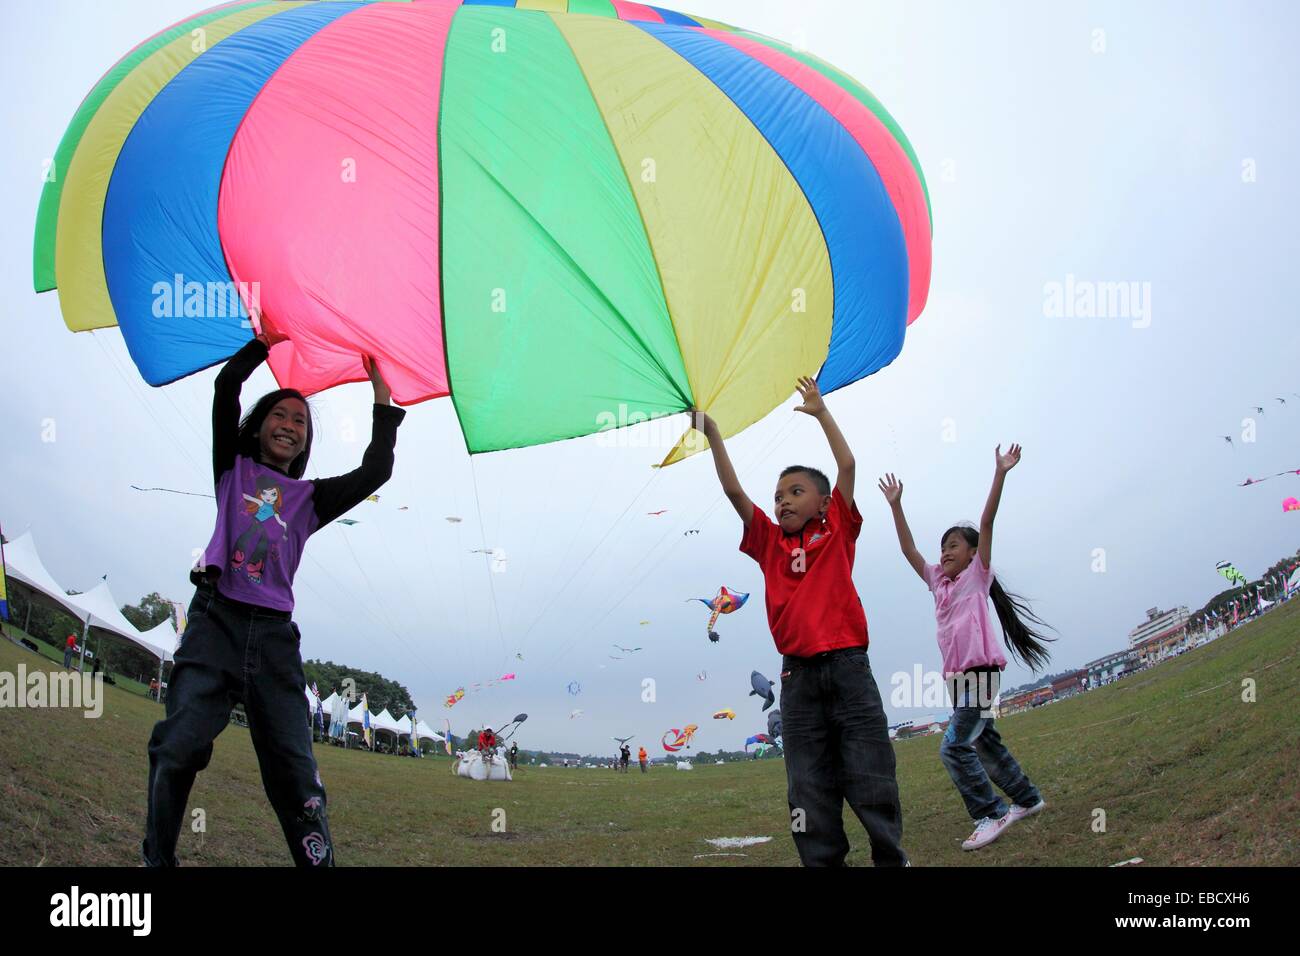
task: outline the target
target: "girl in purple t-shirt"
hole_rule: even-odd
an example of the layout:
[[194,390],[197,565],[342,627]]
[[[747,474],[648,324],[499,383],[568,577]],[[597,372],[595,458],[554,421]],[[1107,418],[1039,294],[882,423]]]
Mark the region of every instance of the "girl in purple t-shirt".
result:
[[313,437],[308,405],[301,392],[284,388],[263,396],[241,421],[239,398],[242,384],[268,356],[268,342],[259,336],[234,355],[217,376],[213,409],[213,457],[217,512],[213,536],[190,576],[197,587],[170,680],[165,719],[155,725],[149,746],[148,821],[142,852],[147,865],[176,865],[175,849],[193,781],[211,758],[213,741],[228,723],[233,705],[243,703],[266,790],[298,866],[333,865],[334,855],[326,818],[325,793],[313,758],[298,629],[292,621],[294,576],[308,537],[374,493],[391,477],[397,428],[406,412],[391,405],[391,394],[372,359],[365,362],[374,390],[373,431],[360,467],[347,474],[327,479],[304,479]]
[[[1045,808],[1045,801],[1002,742],[994,724],[993,705],[1006,659],[999,649],[987,609],[991,599],[1001,625],[1010,652],[1037,672],[1048,661],[1041,621],[1021,598],[1004,591],[991,569],[992,530],[1006,475],[1020,460],[1021,446],[1013,444],[1006,455],[995,449],[996,472],[978,531],[968,526],[953,526],[942,535],[940,563],[928,565],[917,549],[901,507],[902,484],[891,473],[878,484],[891,507],[903,554],[934,595],[938,641],[954,710],[940,748],[941,757],[977,828],[962,845],[965,850],[975,850],[995,840],[1008,825]],[[993,789],[994,782],[1014,801],[1009,809]]]

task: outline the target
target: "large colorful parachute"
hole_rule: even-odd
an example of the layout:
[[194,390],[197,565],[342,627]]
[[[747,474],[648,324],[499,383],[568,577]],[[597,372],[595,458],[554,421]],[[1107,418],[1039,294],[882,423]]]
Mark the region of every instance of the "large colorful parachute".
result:
[[[361,356],[373,354],[399,405],[450,395],[471,453],[533,445],[701,408],[731,436],[790,397],[796,377],[816,370],[823,393],[868,376],[893,360],[926,301],[931,271],[931,218],[920,162],[896,121],[863,85],[814,56],[759,34],[627,0],[532,0],[528,10],[504,0],[236,0],[197,14],[145,40],[109,70],[84,100],[58,146],[39,204],[34,247],[34,287],[58,290],[64,321],[74,332],[118,325],[142,377],[159,386],[226,360],[260,328],[273,340],[269,363],[279,383],[309,392],[367,379]],[[664,463],[705,446],[692,432]]]

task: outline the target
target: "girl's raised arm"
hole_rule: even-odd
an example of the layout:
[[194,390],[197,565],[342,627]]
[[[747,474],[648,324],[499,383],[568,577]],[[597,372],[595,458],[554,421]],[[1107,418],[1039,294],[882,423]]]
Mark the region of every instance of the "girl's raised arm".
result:
[[901,498],[903,486],[892,473],[879,480],[878,486],[891,508],[901,549],[909,564],[922,580],[926,580],[926,562],[915,545],[913,537],[902,509]]
[[268,353],[267,341],[259,337],[251,340],[229,359],[217,376],[215,381],[212,423],[214,482],[219,482],[222,474],[233,467],[237,452],[240,411],[240,394],[243,384],[256,368],[266,360]]
[[985,568],[991,568],[991,545],[993,525],[999,505],[1006,474],[1019,462],[1021,455],[1021,446],[1013,443],[1006,455],[1002,454],[999,445],[995,449],[996,468],[995,475],[981,520],[979,534],[978,554]]

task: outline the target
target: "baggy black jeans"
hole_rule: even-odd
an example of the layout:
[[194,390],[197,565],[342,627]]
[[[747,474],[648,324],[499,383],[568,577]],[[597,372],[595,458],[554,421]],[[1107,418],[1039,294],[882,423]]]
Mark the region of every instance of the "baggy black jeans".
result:
[[809,658],[784,657],[780,700],[792,835],[804,866],[842,866],[850,848],[843,824],[843,805],[846,800],[867,831],[875,865],[903,866],[908,860],[901,847],[902,817],[895,774],[895,757],[879,692],[870,668],[865,647],[839,649]]
[[295,863],[300,866],[335,865],[326,814],[326,799],[313,754],[298,631],[289,614],[224,598],[208,586],[199,586],[190,606],[187,626],[175,656],[166,703],[166,718],[155,725],[149,744],[148,815],[142,851],[146,865],[176,866],[175,851],[193,782],[210,761],[214,740],[228,724],[232,707],[239,701],[244,705],[266,793],[279,820]]

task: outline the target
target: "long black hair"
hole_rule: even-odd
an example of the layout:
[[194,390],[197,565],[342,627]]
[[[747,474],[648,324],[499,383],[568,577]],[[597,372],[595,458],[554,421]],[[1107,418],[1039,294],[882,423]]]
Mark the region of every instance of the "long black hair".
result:
[[[1036,628],[1051,628],[1035,614],[1024,598],[1006,591],[994,575],[991,582],[990,597],[1003,630],[1005,643],[1013,655],[1036,672],[1042,670],[1049,661],[1049,652],[1043,642],[1056,640],[1047,636]],[[979,532],[975,528],[964,525],[950,527],[941,538],[941,545],[952,533],[958,533],[971,548],[978,548]]]
[[294,398],[302,401],[307,408],[306,440],[302,449],[288,467],[287,473],[291,478],[300,479],[305,472],[312,445],[313,433],[311,410],[304,395],[299,390],[286,388],[273,391],[262,396],[240,422],[237,439],[237,454],[261,462],[260,430],[266,418],[277,403],[286,398]]

